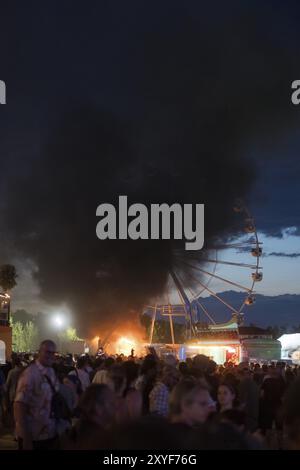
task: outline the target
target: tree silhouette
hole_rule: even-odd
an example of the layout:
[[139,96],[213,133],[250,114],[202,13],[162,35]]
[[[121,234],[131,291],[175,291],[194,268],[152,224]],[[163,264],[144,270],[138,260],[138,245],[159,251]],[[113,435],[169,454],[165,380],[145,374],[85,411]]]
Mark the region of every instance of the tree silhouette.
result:
[[17,275],[16,270],[14,266],[9,264],[5,264],[1,266],[0,267],[0,285],[3,289],[5,293],[6,292],[12,289],[16,286],[17,282],[16,281]]

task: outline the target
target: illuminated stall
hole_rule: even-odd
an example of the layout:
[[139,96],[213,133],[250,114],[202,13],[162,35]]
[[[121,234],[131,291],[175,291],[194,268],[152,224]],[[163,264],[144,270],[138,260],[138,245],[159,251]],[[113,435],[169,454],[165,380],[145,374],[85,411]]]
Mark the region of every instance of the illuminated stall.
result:
[[233,328],[228,329],[224,328],[213,329],[209,329],[205,331],[199,331],[196,338],[185,344],[179,349],[179,357],[182,361],[188,357],[193,357],[198,354],[201,354],[207,356],[218,364],[223,364],[226,362],[238,363],[241,359],[241,346],[238,334],[237,325],[233,325]]
[[10,296],[5,293],[0,293],[0,364],[5,364],[6,360],[10,358],[12,351],[12,329],[10,325]]

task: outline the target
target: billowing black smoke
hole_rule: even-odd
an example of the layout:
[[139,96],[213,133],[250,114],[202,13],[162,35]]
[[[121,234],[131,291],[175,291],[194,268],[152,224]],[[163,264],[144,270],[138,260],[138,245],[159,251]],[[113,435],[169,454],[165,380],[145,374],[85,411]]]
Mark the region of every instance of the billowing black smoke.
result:
[[[163,292],[169,271],[175,267],[186,275],[186,261],[195,256],[201,261],[201,253],[186,252],[180,241],[99,241],[96,237],[96,207],[103,202],[117,203],[118,195],[127,195],[130,203],[205,203],[205,247],[209,248],[215,237],[230,234],[234,222],[232,208],[236,197],[246,198],[255,176],[255,165],[246,157],[255,146],[258,152],[263,142],[268,145],[291,122],[290,83],[292,79],[292,58],[284,49],[278,50],[276,29],[270,37],[268,27],[248,12],[248,18],[237,12],[233,19],[215,20],[211,11],[206,20],[179,15],[174,24],[165,24],[167,32],[161,27],[149,34],[141,33],[136,39],[142,52],[137,58],[139,62],[132,71],[132,78],[136,86],[132,109],[122,110],[121,117],[103,110],[100,105],[80,104],[61,111],[56,123],[49,128],[40,157],[30,163],[26,176],[8,189],[4,222],[18,250],[36,261],[39,268],[37,275],[43,297],[50,302],[67,301],[77,313],[82,327],[131,310],[137,310],[153,296]],[[128,49],[128,66],[132,68],[132,58]]]

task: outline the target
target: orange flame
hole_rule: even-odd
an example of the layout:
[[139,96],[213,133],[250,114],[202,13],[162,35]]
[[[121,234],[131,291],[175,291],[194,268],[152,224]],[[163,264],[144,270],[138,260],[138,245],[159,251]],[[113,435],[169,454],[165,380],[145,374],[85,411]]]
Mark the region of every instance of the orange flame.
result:
[[129,356],[133,348],[135,355],[144,354],[145,332],[141,330],[138,325],[128,324],[129,323],[119,326],[114,332],[111,337],[106,349],[109,354],[124,354],[125,356]]
[[125,356],[129,356],[131,353],[132,349],[136,350],[137,343],[135,339],[126,337],[121,337],[115,342],[116,352],[118,354],[124,354]]

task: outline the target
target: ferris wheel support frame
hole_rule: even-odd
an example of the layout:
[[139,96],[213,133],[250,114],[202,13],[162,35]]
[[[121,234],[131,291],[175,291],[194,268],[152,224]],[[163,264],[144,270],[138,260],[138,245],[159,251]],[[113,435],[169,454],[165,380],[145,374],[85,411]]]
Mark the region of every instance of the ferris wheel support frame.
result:
[[[193,302],[196,302],[209,320],[214,325],[218,325],[200,300],[200,295],[205,291],[220,302],[231,311],[232,318],[234,315],[239,325],[243,324],[243,309],[245,305],[250,305],[255,301],[254,292],[255,283],[262,279],[260,260],[262,250],[254,220],[248,209],[241,200],[233,210],[242,214],[245,218],[246,225],[244,225],[243,231],[252,235],[248,239],[235,242],[220,242],[212,246],[210,251],[215,250],[215,255],[213,260],[208,251],[207,257],[202,257],[202,262],[213,263],[214,267],[208,270],[198,265],[194,265],[183,259],[180,252],[176,253],[180,263],[208,277],[208,281],[201,280],[195,277],[193,273],[189,271],[187,275],[195,283],[201,287],[200,291],[194,292],[189,285],[187,288],[190,293],[190,298],[187,294],[184,280],[181,277],[181,273],[177,271],[176,266],[169,274],[179,296],[180,301],[185,313],[179,313],[172,309],[168,292],[167,295],[167,302],[164,304],[156,303],[148,306],[152,311],[152,320],[150,330],[150,344],[152,343],[155,323],[157,317],[157,313],[161,312],[162,316],[169,317],[171,338],[173,346],[175,341],[174,336],[173,317],[178,316],[185,317],[186,339],[188,340],[197,334],[197,327],[194,323],[193,316]],[[212,279],[216,279],[243,291],[248,295],[243,300],[242,304],[236,308],[232,306],[218,295],[218,293],[208,287]],[[247,287],[239,282],[234,282],[227,277],[216,274],[217,265],[232,266],[254,270],[251,286]],[[228,248],[235,248],[242,251],[246,247],[256,259],[255,263],[235,262],[218,258],[218,248],[222,250]]]
[[189,323],[189,327],[187,330],[189,338],[186,339],[191,339],[192,335],[195,333],[193,324],[192,315],[192,308],[191,303],[183,288],[183,287],[177,276],[173,270],[171,270],[170,274],[176,287],[181,295],[185,305],[188,316]]

